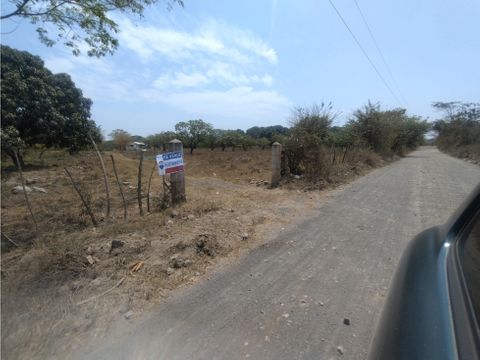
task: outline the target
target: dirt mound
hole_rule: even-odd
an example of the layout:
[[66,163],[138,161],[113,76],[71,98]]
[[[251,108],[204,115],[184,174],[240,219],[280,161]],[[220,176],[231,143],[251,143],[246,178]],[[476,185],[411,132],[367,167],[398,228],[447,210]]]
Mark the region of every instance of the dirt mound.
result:
[[196,247],[197,254],[204,254],[211,257],[215,257],[220,247],[215,235],[213,234],[201,234],[196,237],[195,243]]

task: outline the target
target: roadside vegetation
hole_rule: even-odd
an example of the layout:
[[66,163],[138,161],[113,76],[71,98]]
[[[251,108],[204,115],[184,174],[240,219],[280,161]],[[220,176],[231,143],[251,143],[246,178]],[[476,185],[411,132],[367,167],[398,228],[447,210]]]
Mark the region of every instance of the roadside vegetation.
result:
[[[281,187],[298,189],[318,189],[344,183],[372,168],[383,164],[421,145],[429,124],[421,118],[407,115],[406,109],[381,109],[379,104],[369,103],[352,114],[344,126],[333,126],[337,115],[331,103],[293,109],[289,127],[278,125],[262,127],[256,126],[249,129],[218,129],[202,119],[183,121],[176,124],[174,129],[146,136],[133,135],[122,129],[116,129],[109,134],[111,140],[104,140],[100,127],[91,119],[90,110],[92,101],[84,96],[67,74],[54,74],[47,69],[40,57],[2,45],[2,110],[1,138],[2,152],[2,182],[9,185],[2,189],[3,222],[2,227],[2,246],[11,246],[15,241],[23,245],[33,243],[42,238],[43,230],[53,239],[52,231],[81,230],[89,226],[111,222],[117,216],[109,210],[122,198],[124,218],[132,216],[134,204],[138,203],[141,217],[145,206],[148,214],[165,211],[171,207],[168,197],[169,185],[165,179],[159,184],[155,169],[154,155],[160,151],[167,151],[170,139],[179,138],[188,150],[188,176],[213,176],[229,182],[268,186],[270,154],[268,150],[275,141],[283,145]],[[148,144],[144,166],[133,165],[140,159],[138,152],[125,150],[133,141]],[[56,204],[53,195],[45,202],[29,201],[29,193],[44,191],[63,195]],[[31,216],[20,218],[12,207],[21,206],[24,200]],[[37,184],[36,176],[49,186],[47,190]],[[203,160],[195,161],[196,156],[203,156],[208,164]],[[162,190],[154,194],[152,185]],[[16,171],[25,170],[25,178]],[[134,173],[124,178],[125,171]],[[129,188],[134,198],[128,197]],[[103,153],[97,152],[97,146]]]
[[480,163],[480,103],[448,102],[436,102],[432,106],[443,113],[443,117],[434,123],[433,128],[438,134],[435,141],[436,145],[442,150],[460,158],[468,159],[476,163]]
[[297,175],[305,175],[308,181],[313,183],[330,182],[334,174],[349,168],[365,164],[374,167],[397,156],[402,156],[424,143],[424,135],[430,126],[426,121],[414,116],[408,116],[405,109],[381,110],[380,105],[369,103],[362,108],[356,110],[344,126],[331,126],[337,115],[334,111],[331,104],[314,105],[309,108],[295,108],[291,122],[292,126],[288,134],[276,137],[279,142],[285,144],[285,154],[286,160],[285,171]]
[[[294,108],[288,125],[256,126],[246,129],[219,129],[204,119],[184,119],[170,129],[145,136],[118,129],[111,131],[107,139],[91,115],[92,100],[85,97],[67,73],[53,74],[38,56],[1,45],[1,154],[2,346],[15,358],[62,358],[62,350],[83,346],[85,336],[101,338],[119,317],[128,320],[162,300],[169,290],[194,281],[208,273],[208,268],[261,244],[284,231],[290,223],[307,216],[324,195],[318,190],[346,183],[374,168],[395,160],[422,144],[431,124],[401,108],[383,109],[379,104],[370,102],[352,113],[344,125],[334,125],[339,116],[331,103]],[[131,16],[141,16],[146,8],[157,0],[114,1],[102,0],[64,2],[23,0],[9,2],[12,8],[1,18],[30,22],[36,25],[40,41],[48,47],[60,42],[75,55],[85,52],[90,56],[101,57],[115,52],[119,45],[116,33],[120,30],[114,11]],[[443,150],[461,157],[480,160],[480,104],[454,102],[433,104],[446,115],[433,125],[438,134],[437,145]],[[186,203],[171,205],[169,180],[156,174],[155,155],[168,150],[169,141],[179,138],[185,147]],[[270,187],[271,147],[276,141],[282,145],[282,179],[278,188]],[[168,8],[183,7],[183,0],[168,0],[162,3]],[[133,142],[147,144],[147,151],[129,151]]]
[[[106,332],[114,319],[120,316],[129,319],[161,300],[168,290],[199,279],[217,261],[256,246],[279,233],[299,216],[306,217],[322,195],[317,191],[309,191],[343,184],[372,169],[402,156],[422,143],[429,126],[424,119],[408,115],[405,109],[381,109],[380,105],[369,103],[353,113],[345,126],[333,126],[337,115],[331,103],[293,109],[289,127],[279,125],[241,129],[219,129],[201,119],[178,122],[173,129],[144,137],[116,128],[104,139],[100,128],[90,116],[91,100],[84,97],[67,74],[54,74],[46,69],[41,58],[2,45],[1,64],[2,224],[2,311],[3,343],[13,349],[23,349],[20,358],[51,356],[46,333],[51,333],[63,347],[73,347],[89,329]],[[176,206],[170,203],[168,178],[162,178],[156,173],[155,154],[168,150],[168,142],[179,137],[185,147],[187,202]],[[271,146],[275,141],[283,145],[282,178],[279,188],[270,188]],[[127,151],[133,141],[148,144],[147,152]]]

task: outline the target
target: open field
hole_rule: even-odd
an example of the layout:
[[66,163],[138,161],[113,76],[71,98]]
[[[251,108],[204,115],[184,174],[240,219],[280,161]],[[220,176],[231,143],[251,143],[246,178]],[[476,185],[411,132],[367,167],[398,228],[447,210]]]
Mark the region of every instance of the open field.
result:
[[[2,232],[21,246],[17,248],[2,239],[2,341],[4,353],[16,357],[51,356],[81,344],[84,336],[99,336],[108,332],[110,323],[117,318],[135,316],[162,300],[169,290],[201,279],[211,266],[223,258],[228,262],[239,254],[271,239],[308,214],[324,194],[303,189],[312,186],[295,177],[288,177],[281,188],[268,189],[271,156],[269,150],[227,151],[198,149],[193,155],[185,154],[188,202],[175,208],[165,208],[160,200],[163,195],[163,184],[157,173],[153,174],[151,188],[151,212],[146,211],[146,186],[154,163],[153,154],[147,153],[144,160],[142,184],[144,216],[139,215],[137,195],[138,153],[104,153],[109,179],[110,195],[112,199],[112,218],[105,218],[105,194],[100,164],[94,151],[71,155],[61,151],[48,151],[40,161],[36,153],[29,154],[24,175],[32,192],[28,193],[39,229],[35,230],[21,192],[12,192],[13,188],[22,183],[12,164],[4,161],[2,180]],[[94,227],[64,171],[66,165],[89,199],[100,225]],[[344,182],[368,170],[370,166],[359,161],[354,165],[350,164],[338,167],[330,186]],[[123,221],[123,209],[109,154],[114,155],[119,177],[128,202],[128,221]],[[124,246],[112,249],[112,240],[119,240]],[[134,272],[130,268],[141,260],[141,268]]]
[[345,186],[329,192],[308,217],[263,246],[258,247],[234,264],[213,273],[208,279],[176,292],[163,303],[146,312],[134,321],[117,320],[115,329],[105,337],[96,340],[73,353],[73,359],[234,359],[349,359],[364,360],[394,271],[404,248],[412,237],[424,229],[444,222],[480,181],[480,167],[440,153],[436,148],[427,147],[411,153],[399,161],[375,170]]

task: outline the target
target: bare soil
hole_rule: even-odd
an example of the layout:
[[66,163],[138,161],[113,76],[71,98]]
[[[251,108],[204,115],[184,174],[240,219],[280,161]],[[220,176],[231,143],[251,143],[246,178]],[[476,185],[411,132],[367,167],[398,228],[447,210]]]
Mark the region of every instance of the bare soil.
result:
[[480,177],[479,167],[441,153],[434,148],[422,148],[397,162],[375,170],[349,184],[329,192],[310,216],[263,246],[259,246],[230,266],[221,267],[219,271],[211,271],[207,279],[174,292],[161,304],[130,321],[120,318],[107,335],[89,343],[83,343],[82,348],[68,354],[73,359],[166,359],[173,360],[196,359],[347,359],[364,360],[395,268],[403,250],[412,237],[424,229],[444,222],[477,184]]
[[[108,167],[110,194],[112,201],[112,218],[105,218],[105,195],[100,165],[94,152],[83,152],[73,156],[60,151],[48,151],[40,161],[34,152],[28,159],[24,175],[30,187],[40,187],[47,192],[34,190],[28,193],[39,227],[36,231],[25,205],[23,194],[12,192],[12,188],[20,184],[19,175],[8,162],[2,164],[2,232],[18,244],[18,248],[2,240],[2,354],[7,358],[61,358],[65,351],[80,347],[86,338],[99,337],[109,332],[113,323],[120,317],[131,319],[160,302],[176,287],[192,283],[203,277],[219,259],[235,259],[241,253],[268,241],[310,213],[325,193],[306,191],[312,185],[290,176],[279,189],[269,189],[270,150],[230,151],[212,151],[201,149],[185,155],[186,169],[187,203],[174,208],[168,207],[161,201],[164,194],[161,177],[153,173],[150,195],[151,211],[146,211],[146,190],[150,173],[154,165],[153,154],[147,153],[144,162],[142,184],[144,216],[139,215],[137,193],[138,154],[113,152],[121,182],[128,201],[128,219],[124,222],[122,205],[108,152],[103,154]],[[337,166],[328,185],[333,186],[349,180],[381,162],[362,164]],[[94,228],[64,171],[63,166],[68,167],[88,198],[100,223]]]

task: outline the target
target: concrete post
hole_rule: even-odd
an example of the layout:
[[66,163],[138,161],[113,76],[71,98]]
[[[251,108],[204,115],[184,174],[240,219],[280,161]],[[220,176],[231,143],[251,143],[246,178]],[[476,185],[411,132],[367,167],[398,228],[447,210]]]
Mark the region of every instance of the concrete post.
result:
[[280,180],[281,176],[281,160],[282,146],[280,143],[276,142],[272,144],[272,168],[271,187],[276,187],[278,184]]
[[[173,205],[186,201],[185,188],[185,184],[184,171],[174,173],[170,175],[171,191],[171,200]],[[177,139],[169,141],[169,152],[181,152],[183,158],[183,146],[181,141]]]

